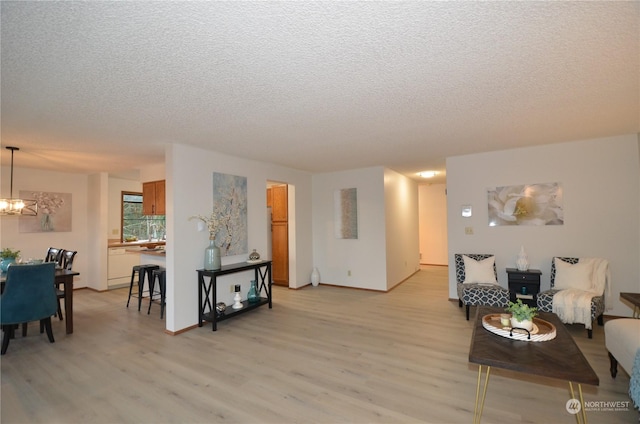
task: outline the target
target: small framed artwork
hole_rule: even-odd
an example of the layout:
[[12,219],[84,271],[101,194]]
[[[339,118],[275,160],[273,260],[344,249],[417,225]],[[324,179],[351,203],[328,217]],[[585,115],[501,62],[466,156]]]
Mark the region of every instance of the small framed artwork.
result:
[[334,191],[334,209],[335,231],[335,237],[339,239],[358,239],[357,202],[357,188],[350,188],[348,189],[342,189]]

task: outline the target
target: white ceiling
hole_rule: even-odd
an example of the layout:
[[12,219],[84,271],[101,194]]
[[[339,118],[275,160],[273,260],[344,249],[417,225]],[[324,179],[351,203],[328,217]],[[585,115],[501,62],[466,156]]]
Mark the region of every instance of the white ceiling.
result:
[[[443,171],[447,156],[640,132],[640,2],[269,2],[1,2],[1,145],[20,147],[14,165],[81,173],[104,171],[117,174],[163,160],[163,143],[181,143],[312,172],[323,172],[383,165],[408,175],[429,168]],[[8,165],[9,152],[2,148],[2,164]]]

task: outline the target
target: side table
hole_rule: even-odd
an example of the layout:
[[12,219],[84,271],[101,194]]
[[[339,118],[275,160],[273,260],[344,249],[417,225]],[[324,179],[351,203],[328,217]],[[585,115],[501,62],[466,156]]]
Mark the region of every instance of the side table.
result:
[[640,319],[640,293],[621,292],[620,295],[621,298],[629,302],[633,305],[634,309],[633,310],[633,318]]
[[541,271],[536,269],[530,269],[526,271],[521,271],[515,268],[505,268],[508,275],[508,286],[510,293],[510,300],[514,303],[517,299],[521,299],[523,303],[527,304],[532,307],[536,307],[536,299],[537,295],[540,291],[540,283]]

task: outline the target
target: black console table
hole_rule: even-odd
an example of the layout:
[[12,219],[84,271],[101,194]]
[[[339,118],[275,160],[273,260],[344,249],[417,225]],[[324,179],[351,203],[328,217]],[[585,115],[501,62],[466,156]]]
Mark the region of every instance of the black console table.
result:
[[[203,327],[203,321],[210,321],[212,324],[212,330],[217,331],[217,322],[222,321],[237,315],[254,309],[263,305],[268,304],[270,309],[272,308],[272,284],[271,271],[272,261],[265,260],[255,263],[244,262],[222,266],[222,269],[213,271],[201,269],[197,270],[198,276],[198,295],[199,315],[198,326]],[[224,313],[216,313],[217,295],[216,291],[217,283],[217,278],[224,275],[236,273],[249,270],[255,270],[255,279],[258,284],[258,291],[260,295],[259,301],[250,304],[247,300],[242,301],[243,307],[240,309],[234,309],[227,307]],[[267,297],[262,296],[263,290]]]

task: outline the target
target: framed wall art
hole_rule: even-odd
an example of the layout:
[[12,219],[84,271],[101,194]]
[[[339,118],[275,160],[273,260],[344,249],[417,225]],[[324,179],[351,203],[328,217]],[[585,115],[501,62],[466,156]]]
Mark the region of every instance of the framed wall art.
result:
[[358,239],[357,204],[357,188],[349,188],[334,191],[334,210],[335,232],[335,237],[339,239]]
[[47,232],[69,232],[72,228],[72,193],[62,193],[35,191],[21,191],[19,195],[23,198],[27,198],[36,200],[38,207],[38,216],[19,216],[19,232],[24,233]]
[[562,183],[551,183],[505,186],[488,189],[488,212],[489,226],[518,225],[530,225],[539,226],[564,224],[563,195]]
[[214,211],[220,211],[219,215],[223,218],[221,228],[216,235],[216,245],[220,247],[221,256],[228,256],[248,253],[247,214],[247,178],[243,177],[219,173],[213,173],[213,205]]

